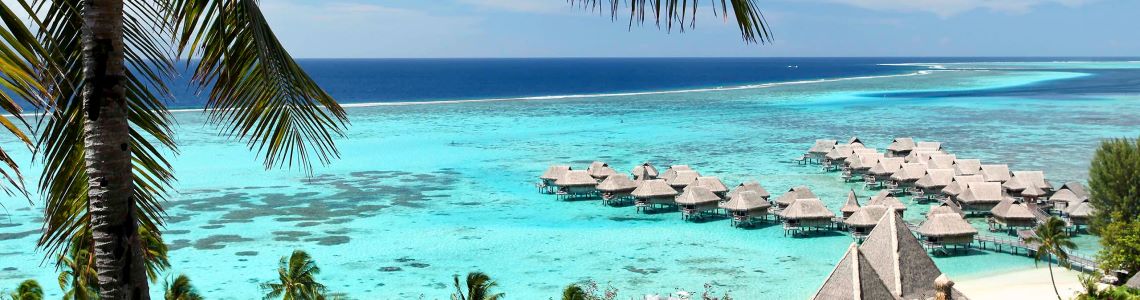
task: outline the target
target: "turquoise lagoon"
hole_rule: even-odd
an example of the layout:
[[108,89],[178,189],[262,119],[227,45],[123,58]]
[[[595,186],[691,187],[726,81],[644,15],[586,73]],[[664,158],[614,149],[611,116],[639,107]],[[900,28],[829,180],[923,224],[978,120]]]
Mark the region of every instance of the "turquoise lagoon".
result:
[[[263,295],[256,285],[274,278],[278,259],[296,248],[310,251],[324,271],[318,277],[334,291],[362,299],[449,299],[451,275],[479,270],[490,274],[511,299],[553,299],[566,284],[588,280],[618,288],[624,297],[700,289],[705,282],[740,299],[803,299],[812,294],[853,239],[839,232],[803,238],[785,237],[779,224],[753,229],[733,229],[727,221],[683,222],[678,213],[639,214],[631,207],[606,207],[595,201],[561,202],[534,190],[535,179],[549,164],[568,163],[581,169],[594,160],[607,161],[621,172],[647,160],[663,169],[670,164],[688,164],[731,185],[756,178],[776,196],[793,185],[807,184],[836,212],[852,187],[863,199],[873,194],[815,167],[790,163],[817,139],[857,136],[880,150],[896,135],[939,141],[961,158],[980,158],[987,163],[1009,163],[1015,169],[1044,170],[1053,183],[1084,179],[1093,149],[1102,138],[1140,135],[1140,95],[1118,94],[1062,98],[976,97],[915,98],[874,96],[868,92],[967,91],[1036,84],[1085,76],[1079,73],[1055,71],[1036,63],[1033,70],[936,70],[904,75],[770,85],[749,88],[527,100],[395,105],[361,105],[348,109],[352,122],[346,137],[339,140],[342,158],[308,176],[295,170],[265,171],[243,144],[218,136],[199,111],[177,112],[180,154],[175,160],[179,192],[170,198],[165,238],[171,247],[172,273],[187,273],[202,292],[210,299],[255,299]],[[0,287],[13,289],[22,278],[37,278],[53,298],[59,295],[54,267],[34,247],[40,224],[40,207],[9,197],[0,232]],[[973,250],[966,255],[934,258],[941,269],[953,278],[967,278],[1035,267],[1031,258]],[[1095,237],[1080,235],[1081,254],[1096,253]],[[913,203],[905,218],[917,224],[927,208]]]

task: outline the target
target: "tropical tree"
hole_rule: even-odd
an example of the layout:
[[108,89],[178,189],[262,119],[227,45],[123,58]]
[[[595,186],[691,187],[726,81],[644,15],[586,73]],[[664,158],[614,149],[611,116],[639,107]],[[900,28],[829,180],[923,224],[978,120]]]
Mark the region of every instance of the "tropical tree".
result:
[[590,295],[580,286],[576,284],[571,284],[564,289],[562,295],[561,300],[590,300]]
[[181,274],[174,279],[173,282],[166,282],[165,287],[164,300],[200,300],[204,299],[191,284],[189,277],[183,274]]
[[1089,174],[1090,202],[1095,209],[1092,218],[1091,231],[1099,235],[1102,248],[1098,253],[1098,261],[1103,269],[1114,270],[1118,269],[1125,270],[1133,274],[1140,272],[1140,188],[1140,163],[1140,140],[1124,139],[1113,139],[1102,142],[1090,165]]
[[267,292],[263,299],[304,300],[323,300],[326,292],[326,287],[318,282],[315,277],[321,271],[309,254],[301,250],[294,250],[290,257],[282,257],[279,262],[278,274],[280,278],[275,282],[268,282],[261,284],[261,288]]
[[22,282],[14,292],[9,295],[12,300],[43,300],[43,291],[41,287],[37,281],[29,279]]
[[[43,117],[34,141],[9,120],[0,119],[0,126],[26,144],[34,146],[43,166],[38,187],[45,199],[45,226],[39,244],[51,256],[65,257],[74,239],[90,231],[95,283],[103,299],[149,299],[146,251],[138,227],[161,236],[163,202],[175,179],[166,153],[178,152],[172,136],[171,117],[164,101],[172,97],[167,83],[179,70],[177,61],[186,59],[194,86],[209,96],[205,107],[212,123],[220,125],[223,133],[236,137],[262,156],[266,169],[284,165],[310,171],[314,162],[326,163],[340,155],[332,140],[342,134],[347,120],[344,110],[301,69],[276,38],[254,0],[14,0],[30,16],[34,34],[4,1],[0,17],[4,28],[0,32],[0,60],[3,86],[0,109],[17,116],[21,110],[16,99],[23,99],[40,109]],[[610,11],[612,18],[625,11],[630,12],[630,25],[644,23],[648,16],[671,31],[675,23],[681,32],[695,24],[698,0],[570,0],[571,4],[597,11]],[[731,11],[745,42],[770,42],[770,33],[753,0],[721,0],[712,11],[726,20]],[[18,191],[24,191],[18,167],[0,148],[0,174]]]
[[1052,269],[1052,259],[1055,257],[1059,264],[1067,264],[1068,256],[1067,250],[1077,249],[1077,246],[1065,230],[1065,222],[1059,218],[1055,217],[1050,217],[1047,221],[1036,228],[1033,236],[1028,237],[1024,240],[1028,244],[1038,244],[1035,254],[1035,261],[1045,260],[1048,265],[1051,280],[1055,292],[1059,300],[1061,297],[1057,288]]
[[480,272],[471,272],[466,277],[466,294],[463,287],[460,283],[459,275],[454,275],[454,286],[457,292],[451,295],[451,300],[497,300],[505,298],[505,293],[496,293],[492,290],[498,285],[496,281],[492,280],[487,274]]
[[83,247],[69,247],[67,256],[61,256],[59,259],[59,267],[63,269],[58,276],[58,283],[64,294],[62,298],[65,300],[91,300],[100,299],[97,289],[96,276],[96,272],[94,267],[91,263],[91,259],[88,249]]

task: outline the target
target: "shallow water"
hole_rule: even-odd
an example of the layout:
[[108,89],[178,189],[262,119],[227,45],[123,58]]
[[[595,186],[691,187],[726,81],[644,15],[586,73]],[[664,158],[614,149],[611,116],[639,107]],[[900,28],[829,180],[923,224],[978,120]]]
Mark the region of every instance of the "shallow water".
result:
[[[569,163],[581,170],[593,160],[604,160],[623,172],[646,160],[662,168],[671,164],[689,164],[705,175],[718,176],[729,185],[756,178],[776,196],[793,185],[809,185],[836,212],[852,187],[864,198],[872,194],[814,167],[789,162],[819,138],[843,139],[856,134],[872,147],[883,149],[895,135],[940,141],[960,158],[979,158],[988,163],[1009,163],[1014,170],[1044,170],[1053,184],[1086,179],[1088,162],[1099,139],[1140,135],[1140,96],[1127,94],[1042,99],[1014,97],[869,97],[867,92],[971,91],[1056,82],[1086,76],[1080,73],[1051,71],[1035,63],[1036,70],[936,71],[917,75],[794,84],[751,89],[540,100],[364,107],[349,108],[352,124],[347,137],[339,140],[343,157],[310,177],[288,170],[265,171],[242,144],[219,137],[198,112],[177,112],[180,155],[174,160],[180,193],[171,197],[166,238],[172,249],[173,272],[186,273],[210,299],[248,299],[262,296],[256,283],[274,279],[277,260],[294,249],[309,250],[323,270],[319,278],[333,290],[363,299],[448,299],[450,276],[478,270],[491,274],[511,299],[544,299],[557,296],[561,287],[580,280],[593,280],[619,288],[625,296],[699,288],[706,282],[741,299],[808,297],[815,291],[852,239],[844,234],[826,234],[805,238],[784,237],[779,224],[748,230],[730,228],[728,221],[683,222],[678,213],[637,214],[632,207],[605,207],[596,201],[561,202],[534,190],[535,177],[552,163]],[[54,270],[34,248],[40,213],[19,199],[4,199],[9,214],[0,227],[0,287],[14,287],[23,278],[37,278],[52,297],[58,296]],[[934,258],[939,267],[953,278],[970,277],[1034,266],[1031,258],[973,250],[969,255]],[[1082,254],[1096,252],[1096,238],[1079,236]],[[917,223],[927,208],[913,204],[905,218]]]

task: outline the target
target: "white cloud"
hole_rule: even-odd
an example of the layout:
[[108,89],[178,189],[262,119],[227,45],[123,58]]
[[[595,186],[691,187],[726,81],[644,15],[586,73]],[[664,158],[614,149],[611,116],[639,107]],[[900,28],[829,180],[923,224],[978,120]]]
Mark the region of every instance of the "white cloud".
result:
[[1073,7],[1079,6],[1095,0],[828,0],[828,1],[850,5],[869,9],[885,11],[922,12],[932,13],[945,18],[969,11],[981,9],[998,12],[1015,13],[1026,13],[1036,6],[1048,4],[1058,4]]
[[474,6],[483,9],[517,12],[530,13],[562,13],[572,10],[571,5],[564,1],[551,0],[458,0],[458,2]]

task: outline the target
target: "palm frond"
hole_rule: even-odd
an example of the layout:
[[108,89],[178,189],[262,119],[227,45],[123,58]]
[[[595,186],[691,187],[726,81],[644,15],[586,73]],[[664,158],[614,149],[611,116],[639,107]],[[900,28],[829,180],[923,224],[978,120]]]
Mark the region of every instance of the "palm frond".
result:
[[311,173],[313,159],[325,165],[340,155],[333,142],[334,137],[342,135],[347,118],[342,108],[304,72],[298,64],[291,58],[270,29],[255,0],[214,1],[204,0],[171,0],[172,23],[178,24],[178,47],[187,58],[200,58],[195,68],[193,79],[201,90],[210,89],[207,106],[211,122],[224,126],[226,133],[246,142],[249,148],[263,155],[266,169],[284,165],[290,167],[297,166]]
[[[0,21],[3,25],[0,29],[0,77],[0,110],[10,116],[0,116],[0,125],[10,134],[30,149],[33,145],[32,139],[20,128],[29,125],[24,117],[20,100],[37,107],[42,107],[48,92],[38,80],[37,72],[43,65],[41,60],[45,52],[37,38],[7,4],[3,2],[0,6]],[[28,197],[21,171],[6,149],[0,148],[0,175],[7,184],[0,185],[0,190],[9,195],[18,194]]]
[[[609,12],[611,20],[617,20],[619,15],[629,12],[629,26],[644,24],[647,19],[651,19],[659,29],[664,26],[665,30],[670,31],[676,26],[679,32],[684,32],[687,28],[694,28],[696,23],[699,3],[703,0],[567,0],[570,4],[583,9],[602,13]],[[773,41],[773,35],[767,21],[754,0],[710,0],[712,13],[727,22],[730,12],[734,17],[734,21],[738,26],[743,40],[748,43],[756,43],[765,44]]]

